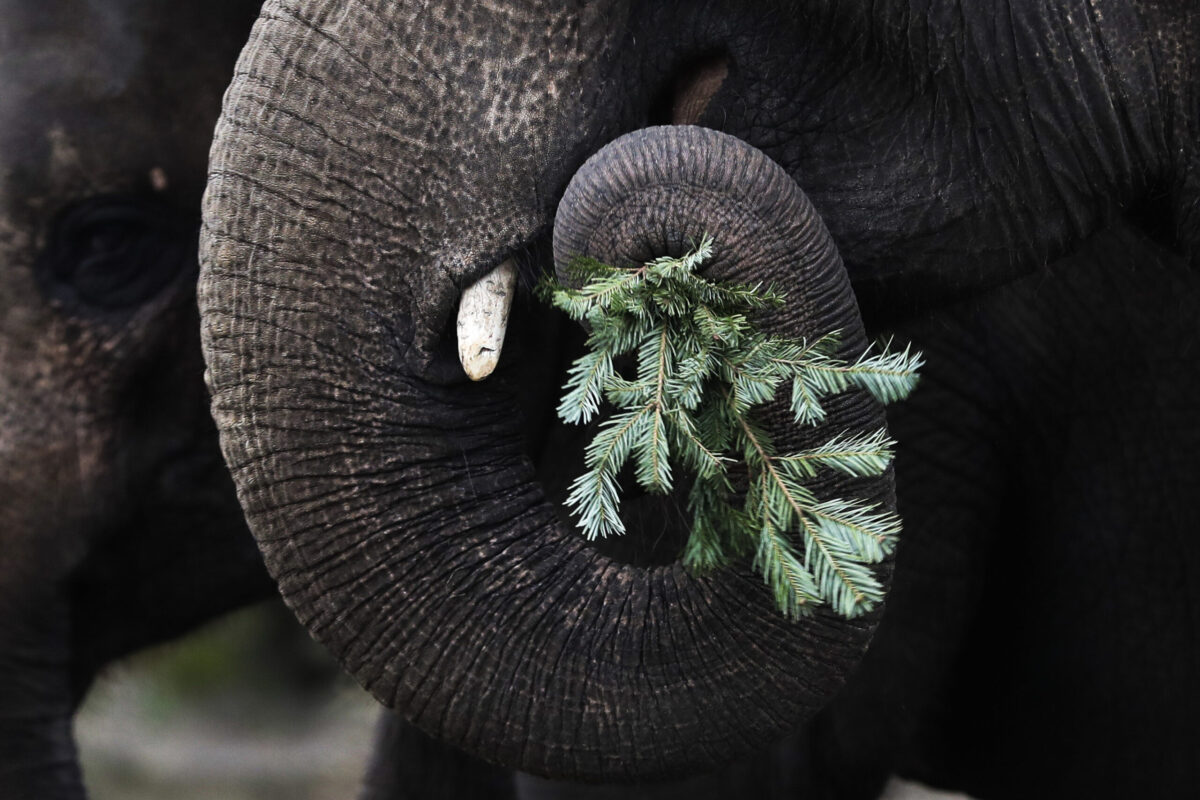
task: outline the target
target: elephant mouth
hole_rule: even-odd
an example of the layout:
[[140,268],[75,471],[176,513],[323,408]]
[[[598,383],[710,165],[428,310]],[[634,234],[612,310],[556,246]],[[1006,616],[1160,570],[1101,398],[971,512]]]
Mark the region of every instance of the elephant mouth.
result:
[[[554,266],[550,254],[550,238],[548,232],[518,250],[511,259],[516,268],[516,280],[503,347],[495,371],[482,379],[507,396],[505,404],[519,420],[525,456],[532,466],[534,478],[564,529],[584,537],[565,504],[571,482],[585,471],[584,450],[609,415],[603,408],[597,418],[586,425],[571,425],[560,419],[556,412],[571,364],[587,350],[585,329],[535,297],[532,288],[544,275],[553,274]],[[591,539],[589,546],[607,558],[636,567],[666,566],[679,560],[690,531],[685,499],[690,485],[685,479],[667,495],[651,495],[638,485],[630,464],[621,474],[622,515],[629,535]],[[617,368],[628,375],[633,363],[618,363]],[[461,336],[460,325],[445,337]]]

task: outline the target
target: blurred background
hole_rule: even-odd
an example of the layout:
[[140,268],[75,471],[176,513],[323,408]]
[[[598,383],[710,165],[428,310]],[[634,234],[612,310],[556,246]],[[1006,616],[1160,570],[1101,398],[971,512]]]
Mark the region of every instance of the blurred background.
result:
[[356,796],[369,751],[379,705],[340,671],[329,656],[303,630],[280,601],[271,601],[226,616],[178,642],[148,650],[111,668],[99,678],[75,724],[86,784],[93,800],[343,800]]

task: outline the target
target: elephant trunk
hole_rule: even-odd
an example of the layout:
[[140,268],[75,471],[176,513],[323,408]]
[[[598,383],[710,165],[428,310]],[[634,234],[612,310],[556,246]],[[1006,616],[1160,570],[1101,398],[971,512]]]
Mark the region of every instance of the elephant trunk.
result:
[[[867,346],[855,299],[836,247],[811,203],[787,173],[760,151],[734,137],[691,125],[641,129],[625,136],[600,151],[576,173],[557,211],[554,233],[554,258],[561,278],[570,258],[580,254],[625,267],[665,255],[680,256],[707,234],[715,239],[715,254],[705,271],[709,277],[746,283],[774,283],[788,293],[788,304],[764,322],[787,336],[813,338],[835,330],[842,331],[842,352],[858,354]],[[875,408],[864,405],[864,417],[838,420],[843,428],[882,422]]]

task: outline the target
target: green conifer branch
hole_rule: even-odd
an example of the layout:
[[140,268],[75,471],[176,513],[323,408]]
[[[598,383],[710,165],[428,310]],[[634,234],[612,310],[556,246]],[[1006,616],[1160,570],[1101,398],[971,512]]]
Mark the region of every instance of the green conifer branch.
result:
[[[869,595],[874,596],[877,585],[869,571],[855,570],[842,561],[867,560],[868,554],[848,543],[844,537],[840,541],[826,535],[832,531],[813,519],[813,511],[818,505],[810,492],[789,478],[780,467],[772,454],[773,448],[764,442],[761,433],[744,420],[739,420],[749,449],[746,463],[758,473],[759,485],[760,516],[773,531],[788,530],[799,525],[804,535],[808,568],[814,561],[816,576],[829,575],[823,583],[837,587],[830,591],[837,611],[847,617],[855,616],[872,607],[867,602]],[[790,567],[782,572],[789,581],[798,575]],[[800,582],[792,587],[793,592],[807,597]],[[881,556],[870,563],[881,560]]]
[[[808,342],[760,333],[746,313],[785,302],[772,287],[715,284],[695,273],[712,255],[712,241],[707,238],[683,258],[661,258],[633,268],[616,268],[586,258],[574,261],[567,272],[578,289],[544,281],[538,293],[573,318],[589,322],[588,350],[570,369],[558,414],[564,421],[580,425],[596,417],[602,400],[614,405],[616,413],[603,423],[584,454],[587,471],[572,483],[566,502],[588,538],[621,534],[619,474],[632,457],[636,482],[649,493],[671,492],[679,468],[692,477],[687,504],[693,522],[682,561],[699,573],[751,556],[782,612],[793,620],[824,604],[847,618],[868,612],[884,595],[871,567],[892,552],[901,526],[896,515],[853,499],[818,500],[805,485],[826,470],[857,478],[879,476],[890,466],[894,444],[884,431],[844,432],[815,447],[793,453],[778,453],[770,437],[754,422],[753,409],[771,400],[780,385],[791,384],[791,408],[798,424],[812,425],[825,420],[824,398],[857,388],[885,403],[904,398],[915,385],[922,358],[910,351],[865,353],[850,364],[835,357],[840,338],[835,330]],[[636,377],[628,378],[614,367],[614,358],[636,352]],[[728,468],[743,465],[745,492],[735,492]]]

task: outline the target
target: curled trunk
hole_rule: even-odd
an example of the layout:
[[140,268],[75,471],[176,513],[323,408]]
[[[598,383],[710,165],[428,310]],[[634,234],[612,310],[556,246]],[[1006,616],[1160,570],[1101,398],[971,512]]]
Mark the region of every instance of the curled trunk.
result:
[[[500,370],[481,384],[465,380],[450,343],[456,281],[482,274],[505,257],[504,247],[482,245],[479,231],[536,232],[543,224],[531,210],[511,218],[490,216],[521,204],[517,182],[432,189],[398,160],[379,159],[380,149],[412,139],[371,130],[372,108],[353,109],[360,94],[336,95],[345,112],[317,128],[297,121],[296,87],[281,101],[268,87],[294,79],[272,50],[252,41],[216,136],[202,245],[201,306],[215,417],[247,517],[285,598],[305,624],[375,696],[427,733],[484,759],[546,775],[597,780],[677,774],[712,768],[790,731],[829,700],[864,650],[878,615],[847,621],[824,612],[795,624],[780,616],[760,578],[746,567],[695,577],[677,563],[642,568],[604,556],[558,519],[525,452],[521,415],[531,391]],[[829,234],[795,183],[763,154],[736,140],[694,127],[645,131],[622,140],[586,165],[559,213],[555,250],[629,262],[677,252],[707,232],[721,245],[710,274],[750,282],[773,280],[787,288],[791,302],[764,322],[795,337],[842,329],[847,352],[865,345],[853,295]],[[882,411],[863,395],[849,394],[829,405],[831,430],[882,426]],[[306,27],[312,60],[301,79],[320,92],[346,69]],[[892,505],[891,477],[836,486],[837,491]],[[779,409],[764,421],[783,446],[802,444]],[[306,21],[309,26],[357,25],[350,16]],[[321,175],[300,193],[288,175]],[[437,207],[444,197],[470,197],[487,198]],[[425,212],[440,220],[426,230]]]

